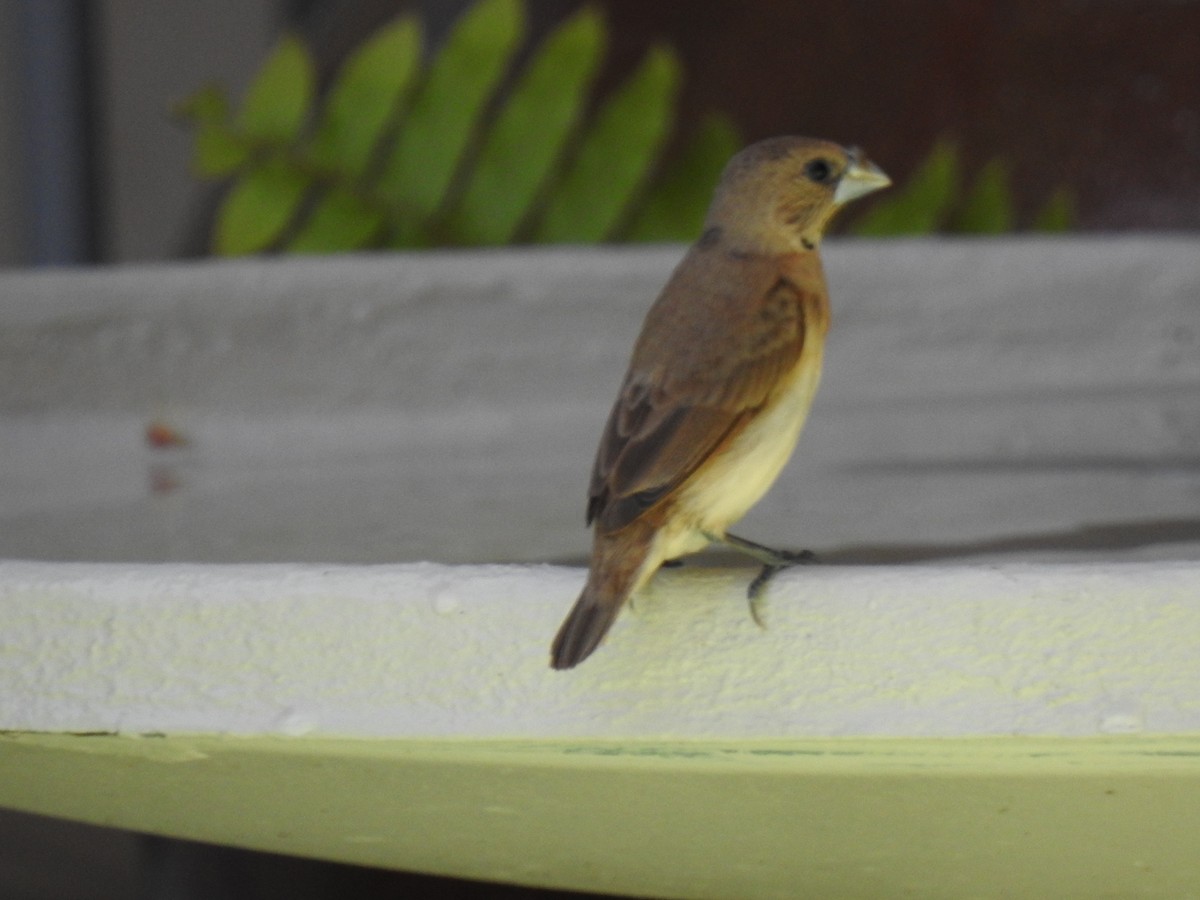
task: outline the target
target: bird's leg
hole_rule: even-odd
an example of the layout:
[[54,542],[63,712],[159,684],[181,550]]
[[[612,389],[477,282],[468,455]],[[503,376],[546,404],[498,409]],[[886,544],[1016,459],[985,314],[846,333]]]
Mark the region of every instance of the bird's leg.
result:
[[718,535],[705,533],[705,537],[713,542],[723,544],[762,563],[762,569],[749,585],[747,591],[750,613],[756,624],[765,628],[758,609],[758,601],[763,589],[775,574],[784,569],[797,565],[815,562],[815,554],[808,550],[793,551],[771,548],[729,533]]
[[800,564],[814,562],[815,556],[812,551],[806,550],[794,551],[771,548],[729,533],[720,536],[713,537],[713,540],[724,544],[732,549],[751,557],[764,565],[781,569]]

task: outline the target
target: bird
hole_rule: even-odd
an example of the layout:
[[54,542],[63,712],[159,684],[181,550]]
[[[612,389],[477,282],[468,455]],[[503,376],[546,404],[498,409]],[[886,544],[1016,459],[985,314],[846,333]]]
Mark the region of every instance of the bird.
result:
[[717,185],[699,237],[680,261],[647,314],[598,447],[588,490],[585,522],[593,528],[592,550],[586,584],[553,640],[549,661],[554,669],[572,669],[599,647],[623,606],[646,585],[661,566],[717,543],[753,557],[764,567],[748,589],[752,600],[775,571],[808,559],[811,554],[773,549],[727,532],[768,491],[791,456],[819,383],[824,340],[831,314],[819,250],[824,229],[841,205],[891,184],[887,176],[858,149],[812,138],[783,136],[752,143],[728,160]]

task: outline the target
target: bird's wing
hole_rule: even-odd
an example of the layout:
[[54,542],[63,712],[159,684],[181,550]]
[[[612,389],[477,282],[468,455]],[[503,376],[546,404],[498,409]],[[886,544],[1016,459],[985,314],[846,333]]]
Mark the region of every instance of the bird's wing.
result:
[[[804,344],[806,295],[824,289],[822,284],[802,286],[785,274],[778,262],[767,256],[735,260],[723,255],[714,265],[699,259],[683,264],[663,291],[688,291],[687,303],[670,305],[671,325],[666,329],[654,328],[654,318],[664,306],[662,297],[651,310],[619,396],[610,415],[598,449],[589,490],[587,522],[597,521],[605,532],[617,531],[658,505],[713,455],[741,432],[781,380],[797,364]],[[644,343],[668,331],[675,346],[648,348]]]

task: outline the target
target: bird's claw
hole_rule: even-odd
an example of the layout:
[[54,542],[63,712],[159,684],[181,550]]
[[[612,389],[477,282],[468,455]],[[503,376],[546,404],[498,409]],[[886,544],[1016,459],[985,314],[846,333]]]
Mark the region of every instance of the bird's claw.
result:
[[751,602],[751,614],[758,622],[758,616],[755,610],[754,603],[761,595],[763,589],[776,573],[782,570],[783,566],[766,564],[749,584],[747,590],[747,597]]
[[776,568],[787,568],[796,565],[810,564],[816,561],[816,554],[810,550],[805,549],[796,551],[788,550],[774,550],[779,558]]
[[810,550],[791,551],[785,550],[776,550],[779,562],[765,563],[760,571],[747,587],[748,604],[751,617],[758,626],[765,630],[766,627],[760,612],[760,601],[763,590],[767,584],[778,572],[793,566],[813,563],[817,556]]

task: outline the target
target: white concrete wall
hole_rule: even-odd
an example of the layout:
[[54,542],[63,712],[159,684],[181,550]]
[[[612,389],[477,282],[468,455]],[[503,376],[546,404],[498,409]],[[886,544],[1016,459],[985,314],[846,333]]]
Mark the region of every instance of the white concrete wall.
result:
[[[625,616],[588,673],[663,670],[664,685],[693,668],[719,692],[733,670],[795,698],[793,683],[814,689],[798,722],[772,719],[780,734],[1102,733],[1113,722],[1168,733],[1198,722],[1192,671],[1200,588],[1200,260],[1192,241],[1102,240],[832,244],[827,256],[835,312],[824,387],[795,460],[743,530],[764,541],[814,547],[829,565],[790,573],[771,589],[771,630],[760,634],[742,610],[747,568],[666,572],[641,614]],[[0,276],[0,448],[0,555],[24,560],[329,563],[583,561],[582,497],[595,441],[642,314],[680,249],[530,251],[224,263]],[[469,681],[482,660],[521,676],[507,700],[533,718],[515,731],[622,731],[611,711],[638,708],[624,693],[559,721],[560,685],[545,669],[544,645],[579,587],[582,570],[391,570],[357,579],[352,570],[89,569],[49,566],[0,569],[0,609],[30,626],[20,639],[32,649],[61,634],[58,662],[11,671],[4,727],[154,730],[159,708],[173,711],[160,729],[288,730],[290,701],[249,709],[154,697],[158,683],[64,705],[13,707],[14,697],[39,698],[81,656],[102,655],[118,667],[87,683],[111,684],[131,657],[195,658],[185,646],[234,646],[264,609],[274,621],[261,683],[229,696],[269,696],[276,667],[307,666],[309,631],[344,635],[367,689],[382,678],[419,706],[451,668]],[[630,732],[691,733],[687,700],[658,689]],[[393,728],[374,706],[333,714],[317,701],[296,720],[340,734]],[[907,690],[874,696],[873,686],[899,678],[906,659],[934,666],[935,703],[919,703],[922,668]],[[1080,705],[1060,703],[1048,659],[1070,646],[1088,662],[1064,675]],[[740,697],[718,728],[757,735],[770,728]],[[164,451],[145,446],[144,426],[158,419],[180,429],[189,445]],[[195,602],[178,637],[160,645],[147,621]],[[444,733],[399,697],[389,698],[402,733]],[[226,660],[190,685],[254,670]],[[1141,658],[1157,661],[1114,694],[1111,685]],[[128,644],[90,626],[127,620]],[[466,733],[492,733],[484,704]],[[872,574],[858,564],[917,563]],[[903,695],[909,712],[893,715],[888,697]],[[1095,567],[1027,569],[1044,562]],[[824,679],[808,667],[828,655]]]
[[[588,548],[581,514],[592,453],[643,313],[681,251],[653,249],[528,251],[198,264],[79,273],[11,274],[0,281],[0,411],[9,476],[0,478],[0,554],[20,557],[113,560],[392,562],[399,561],[492,562],[578,559]],[[836,562],[1197,558],[1200,545],[1200,257],[1195,240],[1101,239],[833,243],[826,252],[834,309],[824,382],[795,460],[742,528],[760,540],[811,547]],[[142,429],[160,417],[190,436],[190,447],[170,453],[145,448]]]

